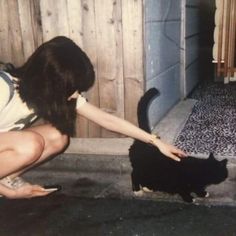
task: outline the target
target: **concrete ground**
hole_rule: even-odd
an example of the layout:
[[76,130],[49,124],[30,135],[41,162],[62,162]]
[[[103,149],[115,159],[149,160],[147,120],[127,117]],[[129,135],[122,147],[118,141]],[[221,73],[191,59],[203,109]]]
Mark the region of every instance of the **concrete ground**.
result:
[[236,226],[235,222],[236,216],[236,208],[227,206],[208,206],[187,204],[170,202],[152,201],[137,200],[131,199],[113,199],[109,198],[101,199],[96,199],[82,198],[58,193],[49,197],[29,200],[10,200],[0,199],[0,235],[5,236],[107,236],[111,235],[118,236],[236,236]]
[[[97,235],[129,235],[162,236],[170,235],[193,236],[198,235],[231,236],[236,235],[236,163],[231,159],[228,166],[229,172],[229,178],[220,185],[208,187],[210,197],[204,200],[198,199],[196,204],[185,204],[179,197],[161,193],[150,193],[138,198],[134,196],[131,190],[131,184],[130,177],[131,169],[128,156],[128,149],[133,140],[129,139],[114,139],[109,140],[95,139],[92,148],[89,141],[73,139],[69,149],[63,154],[25,174],[25,178],[32,182],[42,184],[58,184],[62,185],[62,190],[48,197],[29,200],[12,200],[0,199],[0,235],[6,236],[11,235],[23,236],[72,235],[90,236]],[[177,105],[158,125],[155,130],[161,135],[163,139],[171,143],[184,124],[189,113],[195,102],[194,100],[186,100]],[[108,143],[105,149],[101,147],[104,142]]]

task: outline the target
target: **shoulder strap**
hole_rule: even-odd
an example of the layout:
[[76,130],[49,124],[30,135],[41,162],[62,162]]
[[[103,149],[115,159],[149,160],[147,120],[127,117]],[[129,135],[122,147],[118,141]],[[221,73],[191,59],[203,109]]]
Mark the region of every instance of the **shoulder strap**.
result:
[[0,71],[0,77],[8,84],[9,88],[10,94],[8,102],[9,103],[12,98],[14,94],[14,84],[10,77],[5,73],[2,71]]

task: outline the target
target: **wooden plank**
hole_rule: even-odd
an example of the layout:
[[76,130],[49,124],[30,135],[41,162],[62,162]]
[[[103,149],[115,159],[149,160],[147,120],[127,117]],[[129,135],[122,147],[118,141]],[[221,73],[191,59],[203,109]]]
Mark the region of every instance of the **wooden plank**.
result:
[[11,41],[9,33],[9,23],[8,19],[9,13],[8,4],[8,0],[1,0],[0,3],[0,7],[1,11],[0,16],[0,54],[0,61],[6,62],[10,62],[12,61],[11,52]]
[[[123,108],[124,100],[123,91],[123,66],[121,54],[123,50],[122,49],[122,44],[120,27],[121,17],[121,1],[108,1],[102,0],[100,1],[95,1],[95,11],[97,43],[98,68],[97,72],[99,81],[99,89],[100,103],[101,109],[105,110],[105,111],[120,117],[124,117],[124,106]],[[114,137],[117,135],[107,131],[102,130],[102,137]]]
[[219,26],[218,37],[218,46],[217,69],[217,75],[219,76],[221,75],[220,71],[222,63],[221,64],[222,60],[222,50],[223,46],[222,48],[223,42],[223,32],[224,20],[225,16],[224,18],[224,12],[225,0],[222,0],[222,5],[221,5],[222,7],[218,6],[220,7],[216,10],[218,11],[220,15],[219,19],[219,23],[218,28]]
[[[70,33],[70,37],[84,50],[91,60],[93,64],[96,68],[97,55],[96,57],[96,37],[94,17],[94,0],[84,0],[78,1],[68,0],[68,13]],[[85,138],[88,137],[100,137],[101,133],[101,127],[92,122],[91,122],[86,119],[82,117],[77,117],[77,127],[76,136]],[[98,89],[98,83],[96,80],[95,86],[85,95],[92,104],[99,106]]]
[[31,19],[32,23],[33,39],[34,37],[35,48],[42,44],[43,40],[42,25],[41,15],[40,4],[40,0],[36,0],[32,1],[28,0],[30,1],[30,3]]
[[138,101],[144,90],[143,87],[143,77],[144,73],[143,68],[143,23],[142,0],[131,0],[127,1],[122,1],[122,11],[123,33],[123,39],[124,61],[124,65],[125,99],[125,118],[131,122],[137,125],[137,118],[136,114],[137,106]]
[[[67,0],[68,21],[69,33],[70,38],[76,43],[83,49],[83,34],[82,11],[82,1]],[[77,116],[76,125],[76,136],[81,138],[85,138],[88,137],[88,120],[83,117],[79,116]]]
[[236,1],[232,1],[231,6],[231,25],[230,46],[230,69],[229,67],[230,73],[230,77],[234,77],[235,57],[235,55],[236,49],[235,51],[236,42],[235,44],[236,38],[236,6]]
[[229,62],[228,60],[229,54],[229,39],[228,41],[229,37],[230,23],[230,10],[231,0],[227,0],[226,3],[226,21],[225,36],[224,34],[225,38],[225,44],[224,61],[224,76],[229,78],[228,70],[228,66]]
[[40,5],[42,21],[43,37],[43,41],[45,41],[49,40],[54,37],[60,35],[69,36],[69,31],[67,10],[67,1],[65,0],[49,0],[51,1],[45,0],[40,0]]
[[[39,1],[23,0],[18,0],[19,8],[19,15],[22,34],[23,45],[24,55],[25,60],[33,53],[38,46],[38,45],[42,43],[42,35],[41,30],[38,26],[37,28],[38,22],[36,18],[37,17],[39,16],[35,12],[39,10],[39,6],[37,3],[37,5],[35,4]],[[35,6],[37,6],[37,9],[35,9]],[[39,30],[34,30],[37,29]]]
[[17,0],[10,0],[12,1],[8,1],[8,10],[9,34],[9,39],[11,43],[12,62],[17,66],[21,65],[24,61],[23,43],[22,38],[20,22],[19,15],[19,11],[18,4]]
[[75,42],[82,48],[83,48],[83,32],[82,27],[83,29],[82,16],[82,1],[80,0],[77,1],[73,0],[67,0],[67,5],[68,19],[69,35],[71,39]]
[[[96,42],[96,30],[95,15],[95,11],[94,0],[83,0],[82,3],[82,23],[83,27],[82,28],[83,48],[89,57],[94,67],[95,71],[96,75],[97,73],[97,46],[99,47]],[[89,101],[89,102],[98,107],[100,106],[99,95],[98,79],[96,78],[94,86],[88,91],[86,95]],[[88,122],[88,137],[100,137],[101,135],[101,127],[96,124],[92,122]]]

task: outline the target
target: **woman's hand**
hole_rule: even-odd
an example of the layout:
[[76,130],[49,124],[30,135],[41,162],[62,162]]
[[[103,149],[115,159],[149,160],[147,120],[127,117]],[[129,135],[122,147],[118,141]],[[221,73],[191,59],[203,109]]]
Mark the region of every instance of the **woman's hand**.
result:
[[5,197],[12,199],[18,199],[25,198],[29,199],[31,198],[45,196],[53,192],[54,191],[48,191],[42,187],[38,185],[32,185],[28,184],[14,190],[12,190],[12,193]]
[[187,154],[186,154],[181,150],[172,145],[166,143],[161,140],[156,138],[152,143],[165,155],[172,159],[176,161],[180,161],[182,157],[183,158],[187,157]]

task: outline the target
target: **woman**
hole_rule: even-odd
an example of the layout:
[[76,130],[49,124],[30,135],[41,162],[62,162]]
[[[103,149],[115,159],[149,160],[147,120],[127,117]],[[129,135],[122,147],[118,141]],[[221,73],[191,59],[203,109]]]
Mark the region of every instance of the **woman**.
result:
[[[53,39],[41,45],[32,55],[23,66],[16,68],[9,68],[7,72],[0,72],[0,182],[0,194],[8,198],[30,198],[40,196],[44,196],[50,193],[40,186],[27,183],[19,176],[29,169],[50,157],[64,151],[68,144],[68,137],[74,134],[76,114],[81,115],[105,128],[154,145],[171,158],[178,161],[185,155],[182,151],[172,146],[167,144],[126,121],[104,112],[96,107],[88,103],[80,94],[88,89],[93,85],[95,78],[93,67],[89,59],[86,55],[74,42],[67,38],[61,36]],[[38,116],[46,120],[46,124],[30,127],[29,126]]]

